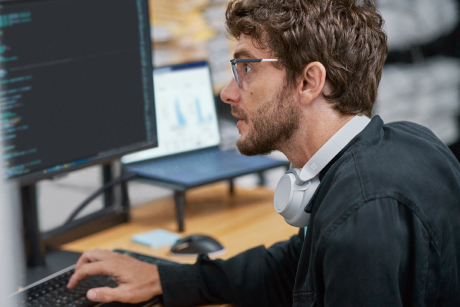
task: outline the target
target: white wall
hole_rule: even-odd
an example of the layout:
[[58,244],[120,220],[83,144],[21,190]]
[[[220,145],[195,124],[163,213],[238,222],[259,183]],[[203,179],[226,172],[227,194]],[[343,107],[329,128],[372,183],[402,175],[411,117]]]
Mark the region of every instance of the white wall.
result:
[[[22,278],[24,275],[24,267],[25,261],[23,256],[22,231],[20,215],[20,209],[18,204],[17,189],[15,183],[3,181],[4,176],[2,167],[0,170],[0,245],[1,249],[0,254],[0,306],[11,306],[11,302],[6,303],[5,298],[18,290],[18,286],[23,285]],[[0,152],[3,152],[2,143],[0,141]]]

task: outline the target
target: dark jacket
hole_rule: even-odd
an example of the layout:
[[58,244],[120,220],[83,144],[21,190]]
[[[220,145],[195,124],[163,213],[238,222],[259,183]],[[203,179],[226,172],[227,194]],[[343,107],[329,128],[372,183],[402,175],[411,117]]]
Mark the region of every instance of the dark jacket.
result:
[[211,260],[201,255],[195,265],[160,266],[159,270],[164,294],[165,307],[176,306],[191,306],[209,303],[232,303],[243,306],[460,306],[460,164],[445,145],[427,129],[415,124],[402,122],[385,125],[376,115],[367,127],[347,145],[320,175],[321,183],[306,210],[312,213],[305,239],[303,229],[288,241],[276,244],[267,249],[260,245],[228,260]]

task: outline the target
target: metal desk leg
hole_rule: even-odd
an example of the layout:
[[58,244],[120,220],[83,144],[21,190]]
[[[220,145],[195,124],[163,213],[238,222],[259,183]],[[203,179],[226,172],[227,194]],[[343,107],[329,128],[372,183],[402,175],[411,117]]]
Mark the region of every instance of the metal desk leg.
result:
[[184,218],[185,198],[185,191],[174,191],[174,199],[175,203],[177,220],[178,224],[178,231],[183,233],[184,229]]
[[265,186],[266,184],[266,180],[264,174],[264,172],[262,171],[258,172],[257,173],[259,181],[258,185],[259,184],[261,186]]
[[[114,179],[112,168],[112,164],[110,163],[108,164],[102,165],[102,174],[103,180],[102,185],[104,185],[108,183]],[[114,203],[114,188],[112,187],[107,189],[104,192],[104,207],[109,207],[113,205]]]
[[131,207],[130,201],[128,188],[128,184],[126,181],[121,183],[121,188],[122,196],[121,205],[123,212],[124,213],[125,213],[128,220],[130,219],[130,205]]
[[234,195],[234,182],[233,178],[229,180],[229,191],[230,195]]

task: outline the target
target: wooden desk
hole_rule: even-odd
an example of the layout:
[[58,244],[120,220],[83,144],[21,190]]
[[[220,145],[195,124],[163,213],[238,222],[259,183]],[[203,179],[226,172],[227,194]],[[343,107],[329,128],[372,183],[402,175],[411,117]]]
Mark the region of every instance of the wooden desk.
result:
[[[213,185],[197,188],[187,193],[186,197],[187,205],[185,212],[187,226],[183,236],[194,234],[206,234],[214,237],[224,245],[227,252],[218,258],[227,259],[247,249],[260,245],[269,246],[279,241],[286,240],[292,235],[297,233],[299,229],[288,225],[281,216],[276,213],[273,207],[273,191],[263,188],[258,188],[251,190],[236,188],[233,196],[229,195],[227,183],[219,183]],[[175,232],[177,228],[176,223],[173,198],[169,197],[151,202],[132,209],[131,222],[110,229],[64,245],[64,249],[73,251],[82,252],[87,249],[101,248],[105,249],[122,248],[183,263],[195,263],[195,258],[173,256],[169,252],[170,246],[156,249],[152,249],[143,245],[131,242],[130,237],[135,234],[160,228]]]
[[[227,259],[249,248],[261,245],[269,246],[276,242],[288,239],[292,235],[298,232],[298,229],[288,225],[281,216],[276,213],[273,207],[273,191],[263,188],[248,190],[237,188],[233,196],[229,195],[227,183],[220,183],[191,190],[187,195],[187,205],[185,212],[187,223],[187,230],[181,235],[186,236],[192,234],[206,234],[214,237],[224,245],[227,252],[219,258]],[[64,245],[63,248],[67,250],[82,252],[87,249],[101,248],[105,249],[120,248],[127,249],[150,255],[166,258],[175,261],[187,263],[192,263],[195,259],[173,256],[169,253],[169,247],[153,249],[130,241],[131,235],[160,228],[175,232],[176,224],[173,198],[169,197],[151,202],[132,209],[131,222],[123,224],[73,242]]]

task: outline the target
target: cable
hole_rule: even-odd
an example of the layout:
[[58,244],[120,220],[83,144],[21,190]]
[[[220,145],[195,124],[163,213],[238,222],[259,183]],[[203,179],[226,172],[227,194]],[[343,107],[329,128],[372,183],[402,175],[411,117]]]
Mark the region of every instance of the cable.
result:
[[66,225],[72,222],[81,211],[90,203],[102,193],[106,190],[116,185],[135,178],[136,176],[137,178],[137,173],[127,173],[115,179],[106,184],[102,187],[92,194],[77,207],[72,213],[69,217],[64,224],[65,225]]

